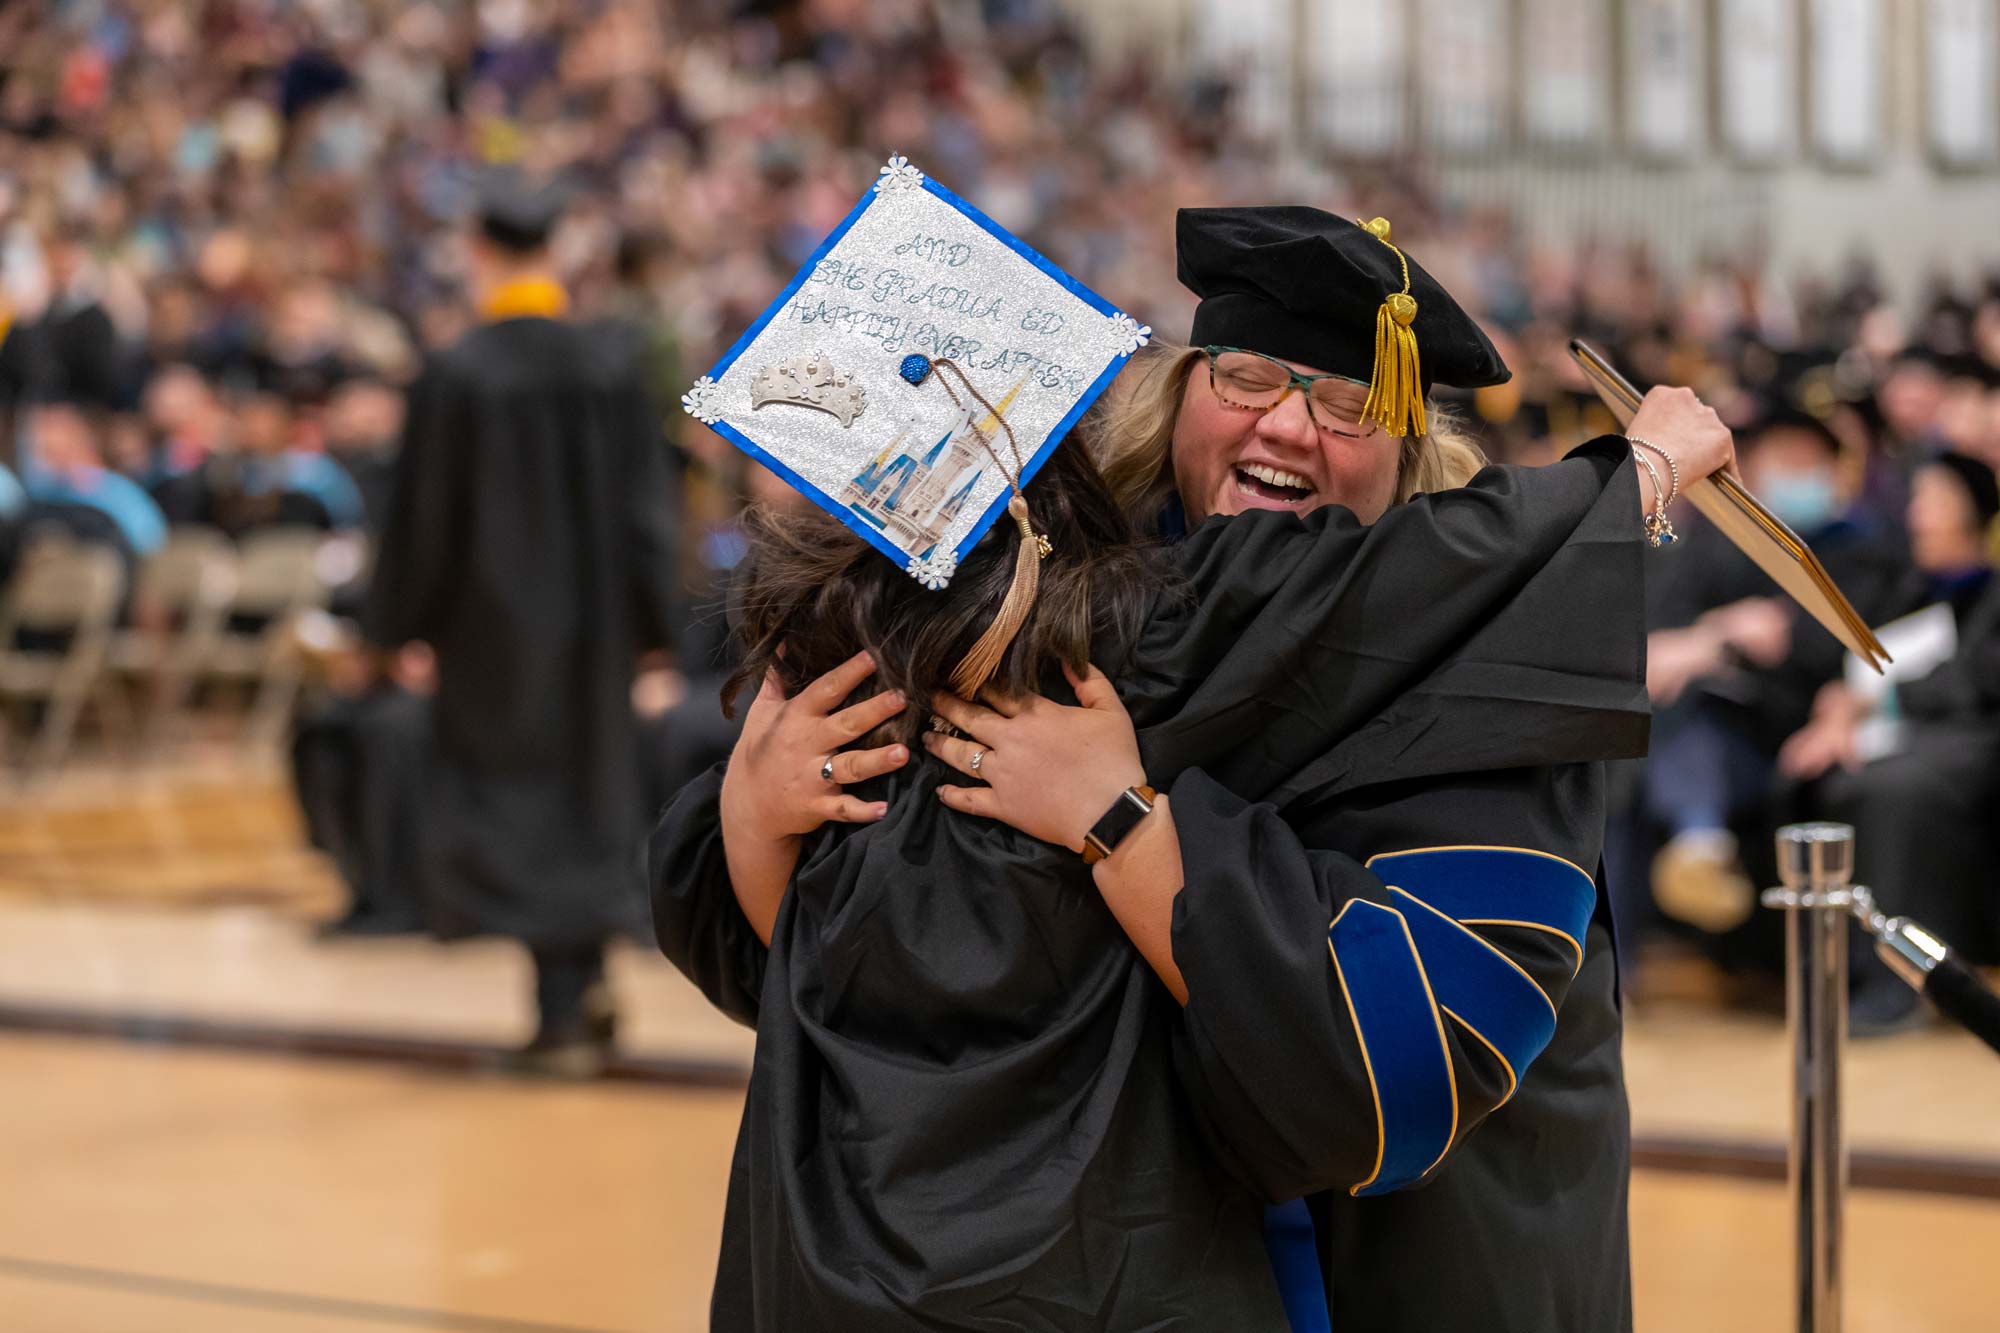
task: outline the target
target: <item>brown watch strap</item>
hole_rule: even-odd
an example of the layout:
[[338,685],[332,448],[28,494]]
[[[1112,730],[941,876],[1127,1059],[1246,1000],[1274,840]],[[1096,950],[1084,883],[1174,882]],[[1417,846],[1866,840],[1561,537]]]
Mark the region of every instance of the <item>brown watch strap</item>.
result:
[[1093,865],[1106,858],[1157,803],[1158,797],[1155,789],[1147,785],[1139,785],[1127,789],[1099,821],[1099,826],[1118,810],[1120,804],[1125,803],[1128,797],[1136,794],[1148,809],[1139,813],[1117,836],[1108,846],[1096,836],[1096,825],[1086,837],[1081,855],[1085,865]]

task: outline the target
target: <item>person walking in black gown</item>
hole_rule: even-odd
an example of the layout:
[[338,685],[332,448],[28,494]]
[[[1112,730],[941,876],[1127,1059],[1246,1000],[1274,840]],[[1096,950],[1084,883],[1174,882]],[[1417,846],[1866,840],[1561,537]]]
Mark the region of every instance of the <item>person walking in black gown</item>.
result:
[[584,1076],[601,1067],[611,1048],[613,1017],[603,972],[606,941],[642,918],[641,855],[644,826],[630,690],[638,657],[667,642],[672,581],[672,485],[659,416],[645,391],[644,342],[626,326],[572,321],[546,249],[560,206],[554,189],[509,178],[488,181],[470,268],[483,322],[429,360],[411,392],[391,504],[363,622],[367,640],[384,649],[422,640],[436,651],[435,752],[427,793],[426,900],[433,931],[447,937],[491,933],[521,939],[534,958],[540,1028],[522,1058],[534,1070]]

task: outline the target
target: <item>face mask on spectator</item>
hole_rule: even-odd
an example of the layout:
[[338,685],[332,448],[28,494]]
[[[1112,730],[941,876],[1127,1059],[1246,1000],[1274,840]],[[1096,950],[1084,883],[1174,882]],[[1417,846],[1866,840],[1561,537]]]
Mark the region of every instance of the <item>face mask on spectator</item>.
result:
[[1808,471],[1784,473],[1766,481],[1760,498],[1773,513],[1795,531],[1808,531],[1824,526],[1838,516],[1839,498],[1832,469],[1813,469]]

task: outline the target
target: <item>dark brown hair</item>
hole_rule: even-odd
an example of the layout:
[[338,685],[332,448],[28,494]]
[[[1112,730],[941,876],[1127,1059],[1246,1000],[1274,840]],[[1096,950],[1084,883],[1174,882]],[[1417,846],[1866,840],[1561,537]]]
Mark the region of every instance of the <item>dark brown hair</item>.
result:
[[[1012,522],[998,522],[966,556],[946,590],[930,591],[817,506],[802,510],[752,509],[745,522],[751,547],[739,585],[736,633],[744,657],[722,689],[725,712],[746,686],[774,668],[788,696],[865,648],[874,654],[878,670],[856,697],[891,688],[902,691],[911,705],[884,729],[894,739],[912,741],[928,717],[931,694],[948,690],[952,671],[994,617],[1012,579],[1018,533]],[[1080,670],[1097,655],[1123,657],[1159,589],[1164,564],[1150,559],[1083,446],[1073,436],[1060,443],[1025,491],[1034,529],[1050,538],[1053,547],[1040,566],[1039,597],[991,681],[992,688],[1009,695],[1043,690],[1058,661]]]

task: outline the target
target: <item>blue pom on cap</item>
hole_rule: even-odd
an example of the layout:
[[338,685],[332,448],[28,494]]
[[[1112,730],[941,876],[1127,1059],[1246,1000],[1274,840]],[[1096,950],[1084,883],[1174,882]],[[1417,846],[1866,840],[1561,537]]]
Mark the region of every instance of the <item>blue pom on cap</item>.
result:
[[931,364],[930,358],[918,353],[912,353],[903,359],[899,367],[899,375],[913,386],[920,385],[930,372]]

